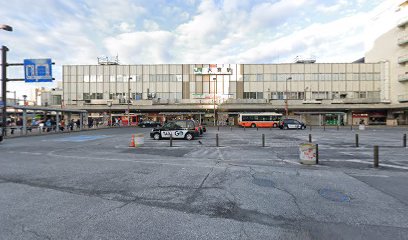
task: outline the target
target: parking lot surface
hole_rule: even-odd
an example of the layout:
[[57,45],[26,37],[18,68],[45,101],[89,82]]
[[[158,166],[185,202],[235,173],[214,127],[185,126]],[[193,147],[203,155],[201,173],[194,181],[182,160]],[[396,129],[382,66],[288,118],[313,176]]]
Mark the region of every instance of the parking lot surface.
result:
[[[360,131],[348,128],[316,128],[303,130],[251,129],[221,127],[211,128],[199,138],[191,141],[174,140],[171,148],[169,140],[154,140],[149,137],[150,129],[134,128],[121,128],[7,139],[0,144],[0,239],[391,239],[405,239],[408,234],[408,148],[402,147],[403,134],[407,133],[407,128],[387,128],[375,127]],[[299,145],[308,141],[310,133],[313,142],[319,144],[319,165],[306,166],[299,163]],[[128,148],[132,134],[144,134],[144,144],[135,148]],[[373,168],[373,145],[379,145],[380,168]],[[265,147],[262,146],[262,133],[265,137]],[[356,148],[356,133],[360,142]],[[218,148],[215,140],[218,133]]]

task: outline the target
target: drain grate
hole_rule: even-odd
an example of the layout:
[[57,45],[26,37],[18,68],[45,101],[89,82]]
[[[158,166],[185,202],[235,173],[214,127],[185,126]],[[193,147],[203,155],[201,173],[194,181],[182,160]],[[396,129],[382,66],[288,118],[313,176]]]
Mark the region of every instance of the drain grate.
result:
[[331,189],[327,188],[323,188],[318,190],[319,195],[331,201],[338,202],[350,202],[350,197],[341,192]]

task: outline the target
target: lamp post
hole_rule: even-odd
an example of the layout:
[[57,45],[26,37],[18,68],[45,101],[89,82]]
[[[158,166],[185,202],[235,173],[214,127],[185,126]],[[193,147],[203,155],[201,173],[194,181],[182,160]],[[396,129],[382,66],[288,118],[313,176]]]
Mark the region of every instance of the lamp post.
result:
[[285,116],[287,119],[288,115],[288,81],[292,79],[292,77],[288,77],[286,80],[286,84],[285,97]]
[[130,81],[132,78],[133,77],[129,77],[128,80],[128,92],[127,103],[128,119],[128,126],[130,126]]
[[214,85],[213,92],[213,103],[214,119],[214,126],[216,126],[216,103],[215,105],[216,98],[215,100],[216,92],[216,78],[213,78]]
[[[7,85],[7,76],[6,72],[7,68],[7,59],[6,54],[9,49],[5,46],[2,46],[1,50],[2,56],[2,103],[3,101],[2,110],[2,132],[1,136],[5,136],[6,135],[6,131],[7,123],[6,125],[7,118],[6,113],[7,115],[7,89],[6,91]],[[0,29],[2,29],[6,31],[13,31],[12,27],[8,25],[0,24]]]

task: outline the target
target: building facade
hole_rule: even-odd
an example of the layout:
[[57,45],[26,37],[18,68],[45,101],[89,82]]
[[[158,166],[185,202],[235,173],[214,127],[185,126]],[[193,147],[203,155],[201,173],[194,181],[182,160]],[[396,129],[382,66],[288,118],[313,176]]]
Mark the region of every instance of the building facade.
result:
[[202,111],[210,115],[216,110],[229,114],[252,111],[269,111],[284,112],[287,107],[290,115],[302,116],[314,124],[324,124],[324,115],[335,113],[342,116],[344,123],[351,123],[353,116],[363,116],[369,120],[370,114],[375,115],[379,124],[386,124],[388,111],[400,104],[391,98],[389,63],[385,62],[377,63],[303,63],[281,64],[171,64],[149,65],[71,65],[63,67],[63,99],[66,106],[84,109],[95,113],[107,111],[109,105],[110,110],[118,112],[145,113]]

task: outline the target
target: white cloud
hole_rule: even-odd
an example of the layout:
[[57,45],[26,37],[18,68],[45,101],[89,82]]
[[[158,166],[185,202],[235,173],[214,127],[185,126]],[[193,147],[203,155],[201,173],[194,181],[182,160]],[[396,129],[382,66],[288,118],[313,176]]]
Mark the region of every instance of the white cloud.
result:
[[346,0],[339,0],[336,4],[330,5],[318,5],[316,9],[319,11],[327,14],[328,13],[332,13],[337,12],[344,9],[346,7],[350,5],[350,2]]
[[172,34],[165,31],[153,31],[151,32],[140,32],[126,33],[113,37],[109,37],[104,40],[105,47],[108,49],[110,55],[119,55],[120,62],[130,63],[164,63],[172,61],[171,50],[171,46],[173,43],[174,38]]
[[149,20],[144,20],[143,22],[143,26],[146,31],[157,31],[161,28],[160,27],[155,21]]

